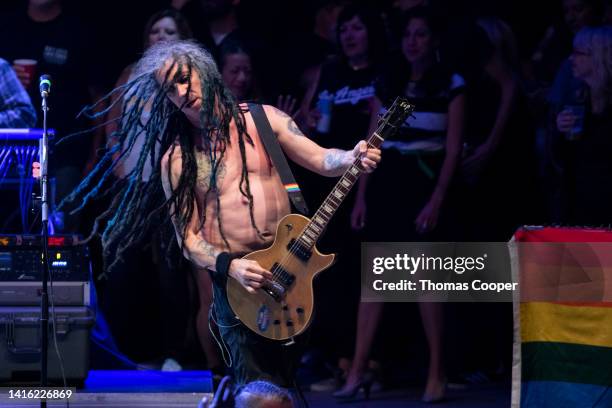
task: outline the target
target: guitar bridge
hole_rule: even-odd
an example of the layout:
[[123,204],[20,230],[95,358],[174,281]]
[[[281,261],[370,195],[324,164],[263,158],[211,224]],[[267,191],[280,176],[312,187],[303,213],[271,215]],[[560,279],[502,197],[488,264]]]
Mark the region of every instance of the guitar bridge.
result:
[[262,290],[272,297],[275,301],[280,302],[284,297],[286,293],[286,289],[279,283],[274,281],[268,281],[262,285]]

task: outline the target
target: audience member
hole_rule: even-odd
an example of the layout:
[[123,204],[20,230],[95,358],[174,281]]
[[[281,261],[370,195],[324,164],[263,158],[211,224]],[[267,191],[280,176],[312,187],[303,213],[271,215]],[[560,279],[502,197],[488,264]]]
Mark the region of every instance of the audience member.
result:
[[[303,101],[301,110],[310,134],[318,143],[348,145],[359,135],[363,135],[368,127],[370,113],[369,102],[374,95],[374,86],[380,62],[385,55],[386,43],[384,28],[380,16],[372,9],[361,6],[348,6],[339,13],[336,33],[341,55],[329,59],[322,64]],[[326,116],[322,117],[323,104],[328,111],[324,112]]]
[[[90,128],[91,124],[85,120],[75,120],[76,116],[87,103],[98,99],[102,92],[104,77],[102,73],[97,71],[95,58],[92,52],[96,47],[91,43],[86,28],[77,18],[64,13],[61,0],[29,0],[24,11],[0,16],[0,38],[6,39],[0,42],[0,53],[6,60],[29,59],[37,61],[35,78],[18,64],[13,64],[13,68],[24,87],[28,91],[35,106],[40,106],[41,99],[37,84],[37,75],[48,74],[52,77],[52,85],[48,126],[56,130],[56,140],[74,131]],[[92,167],[96,159],[96,152],[102,141],[103,135],[99,130],[92,135],[85,135],[74,137],[54,147],[50,157],[50,168],[57,181],[55,195],[58,202],[77,185],[83,173]],[[80,229],[78,217],[65,215],[65,226],[55,225],[60,230],[76,232]],[[37,126],[41,127],[42,115],[39,115]]]
[[[371,101],[375,94],[375,83],[381,63],[385,55],[385,32],[381,17],[373,8],[357,5],[347,5],[338,16],[336,30],[337,41],[339,45],[339,55],[324,61],[303,101],[301,111],[306,114],[304,119],[309,128],[306,133],[321,146],[338,146],[345,148],[358,141],[368,131],[371,113]],[[345,340],[336,342],[334,350],[329,350],[333,358],[344,357],[352,341],[343,334],[355,329],[352,322],[345,320],[343,324],[337,324],[339,315],[355,315],[354,303],[337,304],[333,299],[337,287],[348,284],[347,289],[357,296],[360,282],[351,278],[359,269],[359,257],[351,256],[359,251],[359,236],[350,230],[350,204],[355,197],[351,193],[346,200],[347,204],[340,207],[324,236],[320,246],[323,251],[340,252],[339,259],[329,274],[320,277],[316,282],[320,309],[333,309],[335,313],[314,323],[322,328],[318,333],[334,333],[334,337]],[[323,181],[314,179],[305,172],[298,172],[305,186],[305,195],[311,207],[318,208],[337,180]],[[315,334],[313,344],[321,340]],[[321,389],[317,383],[313,388]]]
[[565,139],[574,145],[574,170],[567,174],[571,212],[568,218],[573,224],[599,226],[612,224],[612,217],[609,209],[612,202],[612,190],[609,186],[609,181],[612,176],[612,166],[609,159],[609,154],[612,150],[612,141],[610,137],[612,130],[612,26],[598,28],[585,28],[578,32],[574,41],[574,48],[571,57],[573,75],[585,83],[582,105],[568,105],[557,116],[557,129]]
[[36,112],[32,104],[29,96],[8,63],[4,60],[0,58],[0,128],[25,128],[34,127],[36,123]]
[[299,78],[298,88],[294,90],[301,98],[316,80],[319,73],[320,67],[323,62],[336,54],[337,46],[337,21],[339,13],[349,2],[346,0],[322,0],[312,3],[314,17],[313,15],[312,31],[305,33],[298,33],[296,38],[292,39],[293,44],[291,57],[294,61],[294,65],[297,70],[294,75]]
[[224,41],[229,40],[241,39],[240,34],[240,29],[238,17],[238,7],[241,0],[199,0],[192,2],[188,6],[194,6],[200,9],[197,10],[198,18],[204,19],[196,21],[190,16],[190,22],[194,30],[195,38],[199,40],[218,60],[219,50]]
[[538,114],[542,111],[545,98],[559,68],[570,54],[573,35],[583,27],[596,25],[600,22],[603,10],[601,0],[560,0],[563,12],[563,22],[549,26],[529,59],[523,66],[523,72],[528,82],[528,91],[530,95],[531,103]]
[[570,167],[573,161],[571,157],[573,153],[568,145],[558,138],[556,132],[556,117],[565,106],[582,104],[584,96],[584,82],[574,76],[571,62],[569,58],[572,38],[582,27],[594,26],[601,22],[600,18],[606,19],[605,9],[601,1],[569,1],[564,3],[564,10],[565,20],[570,29],[569,33],[566,38],[563,59],[556,68],[554,79],[547,95],[545,108],[540,112],[536,112],[539,116],[540,124],[537,135],[541,182],[545,194],[544,198],[549,222],[567,222],[569,210],[568,190],[565,184],[567,178],[564,174],[572,171]]
[[[487,31],[471,16],[458,17],[448,23],[440,53],[442,62],[463,76],[466,82],[466,116],[464,150],[459,176],[467,189],[457,204],[461,206],[462,222],[464,226],[462,239],[478,241],[503,241],[508,239],[516,227],[516,218],[499,215],[506,212],[499,205],[511,192],[504,184],[508,177],[513,177],[516,150],[510,150],[509,146],[515,145],[527,150],[519,151],[517,156],[531,155],[532,146],[525,147],[523,140],[529,139],[527,134],[510,129],[509,125],[519,127],[529,122],[528,115],[516,110],[520,93],[518,76],[509,63],[512,58],[505,48],[497,49],[487,35]],[[488,28],[490,32],[497,31],[496,37],[505,38],[499,45],[514,43],[511,31],[498,24]]]
[[[453,206],[451,197],[454,174],[460,161],[464,115],[464,81],[462,77],[447,70],[436,58],[437,50],[440,45],[441,26],[436,18],[426,9],[414,8],[404,22],[405,29],[402,41],[402,56],[398,63],[390,64],[392,70],[383,80],[377,90],[370,130],[374,130],[378,119],[378,108],[386,106],[398,95],[405,95],[416,107],[413,120],[408,121],[409,127],[402,127],[400,134],[382,144],[385,160],[370,183],[365,179],[361,182],[352,218],[353,226],[359,228],[367,221],[371,241],[429,241],[448,238],[450,215]],[[366,364],[382,312],[383,303],[360,303],[354,359],[344,387],[333,395],[339,398],[354,397],[361,387],[367,392],[372,379],[366,371]],[[442,304],[421,302],[419,306],[429,349],[429,367],[423,402],[442,401],[445,393],[445,373],[442,349]],[[399,176],[407,182],[411,193],[409,200],[389,199],[397,190],[397,181]]]
[[[167,9],[158,12],[152,15],[147,22],[143,34],[143,50],[160,41],[167,41],[189,39],[192,35],[191,29],[187,22],[181,13],[172,9]],[[112,96],[111,101],[112,106],[107,115],[107,122],[105,130],[108,143],[113,144],[112,135],[119,125],[116,120],[121,114],[123,107],[123,103],[117,101],[121,93],[117,93]],[[137,149],[133,149],[131,154],[127,155],[115,169],[115,175],[120,178],[125,178],[134,167],[137,159]],[[129,81],[134,65],[133,62],[123,70],[115,85],[116,88],[120,87]],[[151,171],[150,164],[147,164],[144,176],[147,179]],[[142,144],[141,138],[135,143]]]
[[263,381],[255,381],[247,384],[239,390],[235,398],[235,408],[293,408],[294,406],[292,398],[288,391],[269,382]]
[[252,61],[251,56],[244,45],[235,39],[231,41],[226,41],[220,46],[219,53],[219,67],[224,83],[232,93],[235,99],[239,102],[251,101],[259,99],[259,94],[253,73]]
[[[468,85],[468,116],[469,120],[467,137],[466,156],[462,170],[463,179],[461,205],[462,239],[468,241],[507,241],[522,223],[531,223],[532,215],[540,205],[524,198],[533,196],[533,201],[539,202],[534,186],[535,163],[532,119],[519,83],[519,62],[514,33],[504,21],[495,17],[481,17],[476,20],[476,29],[485,35],[482,40],[490,47],[481,60],[472,61],[475,75],[471,77],[474,82]],[[463,303],[450,308],[447,328],[455,339],[450,347],[449,377],[459,381],[471,381],[470,377],[492,378],[507,375],[510,364],[512,317],[510,305],[501,303],[487,305]]]

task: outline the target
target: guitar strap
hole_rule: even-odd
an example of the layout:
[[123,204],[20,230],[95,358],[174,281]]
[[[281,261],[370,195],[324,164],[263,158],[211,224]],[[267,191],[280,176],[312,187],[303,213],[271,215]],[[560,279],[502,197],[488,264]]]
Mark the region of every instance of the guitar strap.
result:
[[265,148],[272,162],[276,168],[283,184],[291,201],[297,210],[302,214],[307,215],[309,211],[300,189],[291,171],[288,163],[275,134],[272,129],[269,121],[262,106],[263,105],[250,103],[248,105],[256,127]]

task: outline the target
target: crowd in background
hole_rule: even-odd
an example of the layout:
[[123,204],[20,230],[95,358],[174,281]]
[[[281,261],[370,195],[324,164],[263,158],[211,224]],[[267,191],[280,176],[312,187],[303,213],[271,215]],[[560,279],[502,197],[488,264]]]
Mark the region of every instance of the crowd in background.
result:
[[[527,1],[511,2],[420,0],[368,1],[327,0],[310,1],[184,0],[135,2],[128,7],[118,1],[92,2],[50,0],[3,3],[0,18],[0,57],[6,61],[0,81],[21,84],[37,108],[40,104],[36,77],[15,60],[37,60],[36,72],[53,76],[50,124],[61,136],[92,127],[93,132],[72,137],[54,148],[51,161],[57,184],[55,199],[59,202],[93,166],[105,145],[112,145],[122,101],[115,102],[103,116],[75,118],[82,108],[129,81],[132,64],[146,48],[159,41],[191,39],[204,45],[215,57],[224,82],[237,101],[255,101],[274,105],[294,117],[303,132],[324,147],[349,148],[375,130],[377,121],[397,95],[406,96],[416,107],[414,115],[383,147],[383,162],[372,176],[362,179],[333,221],[321,245],[322,252],[340,252],[340,262],[316,282],[318,316],[311,331],[312,350],[304,361],[313,390],[334,390],[337,398],[350,398],[361,390],[368,393],[382,382],[393,383],[406,366],[426,367],[425,374],[404,381],[425,381],[424,402],[441,400],[447,381],[466,381],[468,372],[483,371],[490,377],[508,374],[511,336],[510,306],[418,304],[424,335],[415,336],[418,319],[398,310],[383,311],[383,304],[359,303],[359,243],[365,241],[507,241],[518,226],[528,224],[561,224],[600,227],[612,225],[612,159],[612,2],[608,0],[552,0],[536,5]],[[208,297],[194,299],[195,287],[210,285],[178,260],[174,268],[160,266],[159,254],[163,247],[151,232],[148,244],[135,250],[129,273],[100,282],[101,298],[119,349],[138,361],[162,356],[166,370],[201,362],[220,372],[222,363],[208,329]],[[318,207],[334,184],[296,169],[296,175],[311,209]],[[63,217],[63,231],[87,233],[90,227],[86,215]],[[22,123],[0,119],[0,127],[38,127],[29,109]],[[127,156],[115,177],[125,178],[134,164]],[[330,369],[321,371],[313,361],[324,361]],[[0,91],[0,110],[10,105]],[[143,347],[143,337],[156,338]],[[428,349],[427,359],[419,350]]]

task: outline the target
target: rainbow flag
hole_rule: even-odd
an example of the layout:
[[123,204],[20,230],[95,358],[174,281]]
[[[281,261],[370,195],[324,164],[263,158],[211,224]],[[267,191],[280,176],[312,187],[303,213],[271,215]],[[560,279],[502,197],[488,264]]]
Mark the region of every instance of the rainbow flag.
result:
[[[514,299],[514,346],[512,407],[535,408],[550,408],[612,407],[612,302],[608,301],[612,284],[612,251],[589,258],[570,256],[572,246],[562,246],[528,262],[517,260],[517,250],[512,244],[513,272],[521,284],[521,296]],[[515,233],[513,242],[520,243],[551,242],[612,243],[612,232],[605,230],[589,230],[565,228],[524,228]],[[525,293],[534,293],[530,287],[542,282],[541,277],[560,284],[556,295],[567,296],[564,287],[577,288],[588,294],[592,293],[593,287],[599,288],[602,301],[586,302],[570,301],[539,301],[525,297]],[[588,276],[592,287],[584,290],[584,284],[576,281],[576,277]],[[606,244],[600,248],[612,248]],[[597,265],[591,261],[596,258]]]
[[300,191],[300,189],[297,183],[293,183],[289,184],[285,184],[285,188],[288,193],[299,191]]

